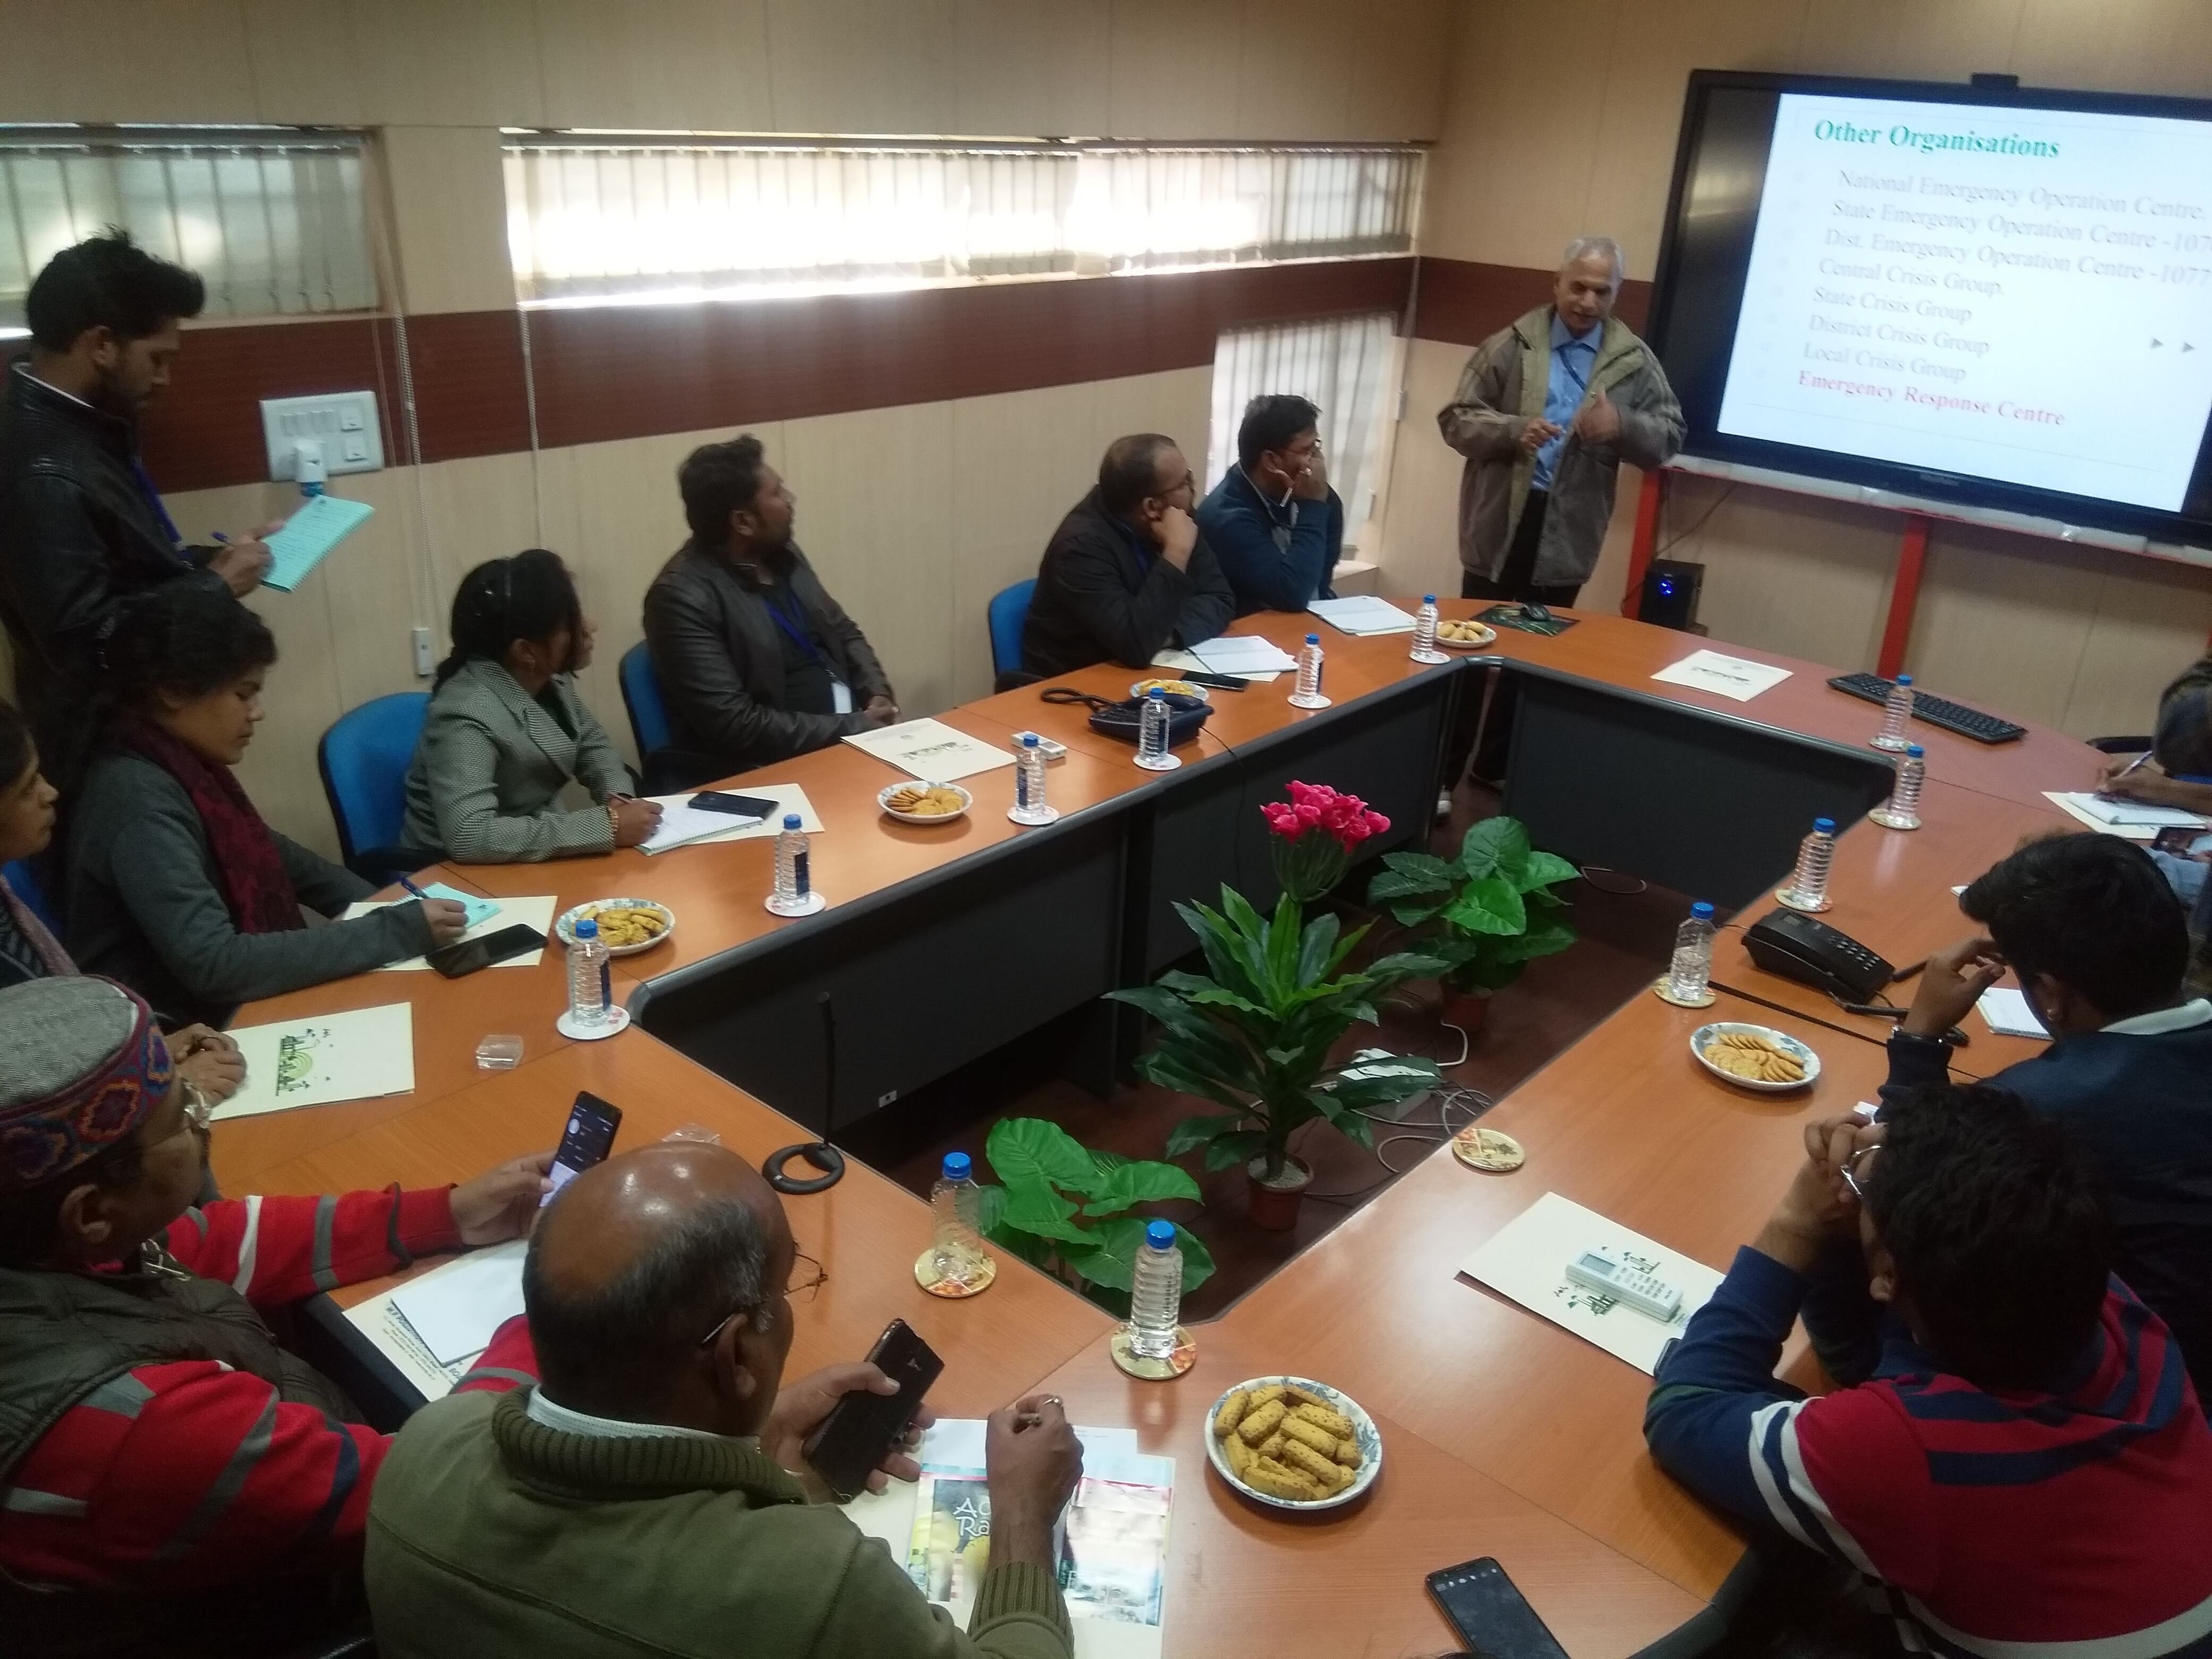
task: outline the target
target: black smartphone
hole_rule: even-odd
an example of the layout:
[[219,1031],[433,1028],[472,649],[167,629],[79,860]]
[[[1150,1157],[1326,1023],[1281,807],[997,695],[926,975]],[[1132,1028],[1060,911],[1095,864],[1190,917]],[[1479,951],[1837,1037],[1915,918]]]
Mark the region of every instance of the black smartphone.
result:
[[899,1386],[897,1395],[886,1396],[856,1391],[846,1394],[804,1443],[801,1454],[840,1500],[849,1500],[865,1492],[868,1477],[909,1429],[927,1393],[943,1370],[943,1361],[903,1320],[893,1320],[868,1354],[867,1358]]
[[546,935],[526,925],[516,925],[475,939],[464,939],[428,954],[426,960],[432,968],[448,979],[465,976],[498,963],[544,946]]
[[580,1091],[576,1096],[550,1174],[552,1187],[541,1197],[541,1207],[550,1203],[570,1180],[608,1158],[623,1116],[620,1109],[588,1091]]
[[1236,677],[1192,672],[1186,672],[1176,676],[1188,684],[1242,693],[1249,690],[1249,681]]
[[1482,1558],[1427,1575],[1425,1582],[1430,1593],[1454,1627],[1468,1652],[1482,1659],[1568,1659],[1563,1649],[1494,1558]]
[[727,813],[764,820],[782,810],[776,800],[724,792],[705,791],[695,794],[688,804],[695,809]]

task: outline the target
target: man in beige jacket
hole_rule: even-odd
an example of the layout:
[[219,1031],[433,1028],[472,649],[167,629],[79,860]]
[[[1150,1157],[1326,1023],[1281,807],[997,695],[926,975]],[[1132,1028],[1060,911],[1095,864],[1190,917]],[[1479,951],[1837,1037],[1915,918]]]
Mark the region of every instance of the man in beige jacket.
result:
[[1680,409],[1655,355],[1613,312],[1623,276],[1622,249],[1608,238],[1585,237],[1569,246],[1556,278],[1553,301],[1486,340],[1468,360],[1454,399],[1437,416],[1443,441],[1467,458],[1459,498],[1462,597],[1571,605],[1596,563],[1613,507],[1619,465],[1623,459],[1646,471],[1662,465],[1680,450],[1684,431]]

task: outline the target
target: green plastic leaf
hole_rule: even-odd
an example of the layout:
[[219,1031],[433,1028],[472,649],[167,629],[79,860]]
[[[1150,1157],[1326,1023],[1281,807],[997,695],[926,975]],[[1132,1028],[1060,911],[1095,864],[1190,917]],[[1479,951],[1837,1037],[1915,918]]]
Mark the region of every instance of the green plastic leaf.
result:
[[1502,960],[1525,961],[1564,951],[1577,941],[1577,936],[1574,929],[1562,923],[1542,921],[1518,939],[1498,941]]
[[1525,904],[1513,884],[1503,875],[1489,875],[1469,883],[1453,903],[1442,914],[1448,923],[1473,933],[1510,935],[1522,932],[1527,921]]
[[1018,1192],[1027,1182],[1036,1182],[1092,1196],[1101,1176],[1088,1152],[1060,1127],[1043,1119],[1014,1118],[1002,1120],[991,1129],[985,1151],[993,1168],[1011,1189]]
[[1000,1222],[1000,1228],[1048,1239],[1081,1243],[1091,1236],[1073,1222],[1077,1206],[1048,1187],[1009,1188],[1006,1206]]
[[1082,1208],[1084,1216],[1096,1218],[1109,1215],[1139,1203],[1184,1198],[1197,1202],[1201,1197],[1197,1183],[1188,1172],[1172,1164],[1153,1161],[1129,1161],[1104,1172],[1104,1189]]
[[1511,817],[1498,817],[1482,821],[1471,827],[1463,841],[1460,862],[1466,877],[1477,881],[1493,876],[1504,876],[1510,882],[1525,867],[1532,848],[1525,826]]
[[1390,906],[1392,916],[1402,926],[1410,927],[1419,926],[1435,917],[1444,906],[1442,898],[1423,901],[1399,901]]
[[1182,1224],[1176,1224],[1177,1244],[1182,1254],[1182,1291],[1186,1297],[1213,1275],[1216,1270],[1216,1263],[1203,1242]]
[[1455,872],[1452,864],[1428,854],[1400,852],[1383,855],[1384,869],[1377,872],[1370,884],[1367,896],[1370,903],[1381,903],[1393,899],[1449,892],[1455,883]]
[[1340,920],[1334,912],[1325,912],[1307,924],[1299,944],[1293,984],[1300,989],[1315,986],[1325,980],[1334,957],[1340,927]]
[[1554,854],[1536,849],[1530,853],[1524,866],[1516,879],[1516,886],[1524,893],[1546,888],[1578,877],[1580,872],[1576,866]]
[[979,1231],[988,1235],[1001,1224],[1007,1201],[1006,1189],[994,1183],[979,1183]]
[[1102,1222],[1091,1235],[1090,1248],[1079,1257],[1070,1256],[1070,1264],[1087,1280],[1103,1286],[1126,1291],[1133,1289],[1134,1266],[1139,1254],[1143,1249],[1146,1218],[1124,1216]]
[[1240,1120],[1232,1115],[1207,1114],[1189,1117],[1176,1124],[1168,1135],[1164,1147],[1166,1156],[1174,1158],[1210,1143],[1230,1132]]
[[1238,1131],[1217,1136],[1206,1146],[1204,1161],[1206,1170],[1218,1170],[1242,1165],[1261,1154],[1266,1149],[1267,1136],[1261,1131]]

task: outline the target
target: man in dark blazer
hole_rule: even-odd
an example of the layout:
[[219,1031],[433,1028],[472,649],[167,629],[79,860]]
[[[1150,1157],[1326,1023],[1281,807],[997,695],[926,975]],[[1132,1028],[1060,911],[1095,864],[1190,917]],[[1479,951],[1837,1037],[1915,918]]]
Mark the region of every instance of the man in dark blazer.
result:
[[1142,669],[1163,649],[1193,646],[1218,635],[1237,614],[1236,602],[1228,580],[1192,517],[1197,487],[1189,466],[1173,440],[1156,433],[1118,438],[1109,447],[1100,466],[1098,485],[1062,520],[1043,556],[1023,637],[1023,666],[1027,672],[1048,677],[1109,659]]
[[644,630],[670,713],[674,754],[651,757],[668,787],[682,787],[823,748],[849,734],[890,724],[899,716],[888,677],[860,629],[829,594],[792,538],[795,499],[764,457],[761,441],[750,434],[694,450],[679,469],[678,481],[691,536],[655,577],[644,602]]

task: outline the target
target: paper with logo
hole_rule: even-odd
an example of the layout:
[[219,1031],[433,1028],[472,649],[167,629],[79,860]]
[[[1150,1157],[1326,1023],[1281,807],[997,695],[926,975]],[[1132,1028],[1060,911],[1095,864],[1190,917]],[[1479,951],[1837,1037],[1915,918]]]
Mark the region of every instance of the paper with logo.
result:
[[1792,675],[1791,671],[1702,648],[1651,676],[1653,680],[1694,687],[1746,702]]
[[265,587],[288,593],[295,590],[329,553],[373,515],[374,509],[367,503],[325,495],[310,498],[276,531],[265,538],[272,556],[272,564],[263,582]]
[[988,744],[933,719],[923,718],[845,737],[842,740],[926,782],[945,783],[1015,763],[1011,750]]
[[[1554,1193],[1547,1193],[1461,1264],[1459,1271],[1649,1374],[1654,1372],[1666,1343],[1680,1334],[1689,1318],[1711,1298],[1723,1276],[1703,1263],[1661,1244]],[[1682,1289],[1683,1304],[1674,1319],[1665,1322],[1566,1278],[1565,1267],[1571,1259],[1591,1249],[1617,1254],[1631,1266]]]
[[233,1030],[228,1034],[237,1042],[248,1070],[244,1085],[236,1095],[213,1109],[216,1121],[412,1091],[415,1085],[411,1004],[401,1003]]

